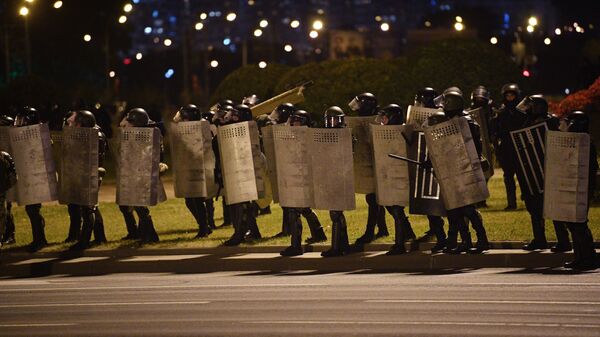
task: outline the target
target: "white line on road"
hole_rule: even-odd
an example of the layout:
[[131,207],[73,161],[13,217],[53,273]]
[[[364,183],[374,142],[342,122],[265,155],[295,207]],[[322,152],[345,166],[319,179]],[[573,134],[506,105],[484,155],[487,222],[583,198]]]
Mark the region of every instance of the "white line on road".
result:
[[69,326],[73,326],[78,324],[72,323],[24,323],[20,324],[16,323],[14,324],[0,324],[0,327],[7,327],[5,328],[14,327],[50,327]]
[[245,321],[242,323],[261,324],[321,324],[344,325],[423,325],[464,326],[493,326],[516,327],[537,327],[560,328],[580,328],[595,329],[600,328],[600,325],[592,324],[580,324],[540,323],[523,323],[501,322],[451,322],[429,321]]
[[71,291],[86,290],[84,291],[93,290],[137,290],[160,289],[179,289],[208,288],[256,288],[279,287],[311,287],[324,286],[324,284],[311,284],[307,283],[287,284],[281,283],[283,284],[241,284],[237,285],[231,284],[205,285],[207,284],[189,285],[168,285],[144,286],[141,288],[138,286],[110,286],[106,287],[102,286],[92,287],[66,287],[44,288],[27,288],[5,289],[0,289],[0,293],[11,292],[21,292],[44,291]]
[[211,301],[168,301],[166,302],[106,302],[84,303],[59,303],[37,304],[26,304],[4,305],[0,305],[0,308],[24,308],[47,307],[69,307],[102,306],[124,306],[147,305],[180,305],[203,304],[207,304]]
[[583,301],[579,302],[575,301],[535,301],[513,300],[441,300],[419,299],[383,299],[381,300],[365,300],[366,303],[438,303],[461,304],[531,304],[554,305],[600,305],[600,302],[589,302]]

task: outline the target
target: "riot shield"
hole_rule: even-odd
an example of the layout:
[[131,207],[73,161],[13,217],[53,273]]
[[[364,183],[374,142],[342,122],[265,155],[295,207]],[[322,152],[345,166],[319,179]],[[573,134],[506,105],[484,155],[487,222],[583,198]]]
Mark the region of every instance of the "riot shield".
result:
[[59,175],[59,202],[62,204],[71,204],[93,206],[98,203],[99,180],[98,172],[99,140],[98,130],[94,128],[68,127],[64,127],[62,132],[61,157],[61,169]]
[[402,134],[404,126],[396,125],[370,125],[372,138],[377,204],[384,206],[409,206],[409,176],[407,162],[393,159],[388,156],[389,153],[397,154],[406,157],[406,143]]
[[[418,214],[436,216],[446,216],[446,211],[441,193],[441,189],[432,169],[425,169],[418,165],[412,163],[408,163],[409,174],[410,178],[410,191],[409,210],[410,214]],[[420,162],[423,162],[429,159],[429,153],[426,145],[425,134],[421,131],[413,131],[410,136],[411,142],[408,146],[407,150],[409,158],[414,159]]]
[[63,133],[61,130],[51,130],[50,135],[52,147],[52,153],[54,162],[58,164],[56,168],[58,175],[58,179],[60,180],[61,160],[62,153]]
[[511,136],[516,153],[518,162],[515,166],[517,175],[522,191],[531,194],[540,194],[544,192],[544,158],[545,147],[544,142],[547,129],[546,123],[541,123],[530,127],[510,132]]
[[218,138],[221,163],[221,167],[224,183],[225,196],[226,204],[230,205],[243,202],[251,201],[259,199],[255,172],[253,150],[253,145],[251,139],[249,122],[242,122],[218,127]]
[[494,174],[493,167],[492,149],[491,142],[489,135],[489,127],[488,123],[489,117],[489,110],[481,108],[473,109],[466,112],[479,124],[480,128],[481,139],[482,147],[482,155],[488,160],[489,164],[484,172],[484,176],[488,179]]
[[351,129],[355,141],[353,154],[354,176],[354,184],[355,192],[364,194],[375,193],[375,177],[373,165],[373,157],[370,130],[369,125],[374,123],[375,117],[373,116],[368,116],[366,117],[346,117],[345,120],[347,127]]
[[58,195],[57,180],[55,165],[52,155],[50,136],[49,130],[47,124],[37,124],[29,126],[10,128],[9,132],[10,140],[10,146],[15,163],[18,178],[17,185],[17,201],[19,205],[30,205],[57,200]]
[[546,136],[546,142],[544,200],[544,218],[560,221],[580,223],[587,221],[588,209],[588,190],[590,143],[590,134],[553,131],[547,131]]
[[269,180],[272,194],[273,202],[275,203],[279,203],[278,181],[276,163],[276,159],[274,141],[274,136],[273,125],[269,125],[261,129],[264,152],[266,158],[267,166],[267,176]]
[[338,210],[338,211],[355,209],[355,197],[353,171],[352,140],[351,130],[349,128],[333,129],[318,129],[310,128],[308,131],[308,151],[311,157],[311,170],[313,177],[313,193],[314,203],[313,208],[325,210]]
[[448,210],[476,203],[485,200],[490,196],[478,156],[466,118],[459,117],[431,126],[426,127],[424,131],[428,149],[431,154],[431,160],[440,185],[445,205]]
[[[0,126],[0,150],[8,153],[12,155],[10,147],[10,139],[9,132],[10,126]],[[16,187],[17,186],[13,186],[12,188],[7,191],[6,200],[9,202],[13,202],[17,200]]]
[[130,127],[126,128],[121,128],[117,134],[118,140],[116,201],[117,205],[130,206],[153,206],[162,200],[161,195],[164,191],[159,181],[160,141],[160,131],[156,128],[145,128]]
[[214,154],[211,162],[210,158],[205,159],[205,155],[212,153],[212,144],[211,140],[212,136],[209,124],[205,119],[200,121],[194,121],[175,123],[171,125],[170,132],[171,139],[170,144],[174,176],[174,188],[175,196],[179,198],[187,198],[210,197],[209,185],[214,185]]
[[406,118],[406,123],[414,126],[416,131],[422,130],[422,126],[429,116],[434,113],[441,110],[440,109],[426,108],[417,106],[409,105],[407,109]]
[[279,189],[280,203],[282,207],[309,207],[313,204],[312,185],[312,178],[310,166],[310,159],[307,150],[307,139],[308,127],[302,126],[277,126],[273,127],[273,132],[277,173]]
[[260,199],[265,197],[265,180],[267,177],[267,164],[265,155],[261,152],[260,137],[257,125],[255,121],[249,121],[248,124],[251,146],[253,161],[258,198]]

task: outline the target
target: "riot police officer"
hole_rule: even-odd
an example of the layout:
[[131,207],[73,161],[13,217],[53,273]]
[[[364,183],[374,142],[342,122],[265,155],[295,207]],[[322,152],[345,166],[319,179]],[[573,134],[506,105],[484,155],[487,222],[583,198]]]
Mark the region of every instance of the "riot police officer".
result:
[[[123,215],[126,223],[128,234],[124,239],[140,239],[142,243],[150,243],[159,241],[159,237],[155,229],[149,208],[145,206],[135,206],[119,205],[119,208]],[[142,108],[134,108],[129,111],[121,123],[121,127],[155,127],[154,121],[150,120],[148,113]],[[163,152],[161,143],[161,158],[160,173],[164,173],[167,169],[166,165],[162,163]],[[139,220],[139,226],[136,226],[136,222],[133,214],[133,210],[137,213]]]
[[[385,209],[381,206],[377,204],[376,193],[369,193],[364,196],[368,205],[368,212],[366,228],[364,234],[356,240],[356,245],[363,245],[369,243],[377,238],[384,237],[389,235],[385,219]],[[376,98],[372,93],[364,92],[353,98],[348,105],[352,111],[363,117],[377,115],[378,103]],[[374,233],[376,225],[378,229],[377,235]]]
[[[28,250],[31,252],[37,251],[44,247],[48,244],[45,235],[45,220],[41,214],[41,209],[42,205],[39,202],[38,204],[26,205],[25,209],[31,223],[33,240],[28,246]],[[23,107],[17,114],[14,125],[17,127],[21,127],[33,125],[41,123],[38,112],[35,108],[29,107]]]
[[509,83],[502,86],[501,93],[503,102],[492,122],[491,132],[496,154],[500,165],[503,170],[503,178],[506,190],[507,200],[507,205],[505,210],[516,210],[516,186],[514,176],[516,174],[515,167],[515,153],[510,134],[510,132],[521,128],[525,122],[525,118],[522,113],[516,110],[521,92],[518,85],[514,83]]
[[[291,245],[279,253],[283,256],[291,256],[302,255],[303,251],[301,243],[302,237],[302,223],[300,217],[301,214],[306,220],[312,237],[306,239],[306,243],[325,242],[327,239],[322,226],[315,212],[310,207],[303,208],[283,207],[284,215],[288,218],[283,220],[290,226],[291,234]],[[292,126],[306,126],[311,127],[313,126],[312,119],[309,113],[304,110],[296,110],[289,118],[288,124]]]
[[[104,228],[100,211],[97,205],[93,206],[81,205],[74,205],[79,208],[79,213],[83,222],[77,243],[69,248],[71,250],[82,250],[89,247],[92,233],[94,233],[94,244],[99,244],[107,241],[105,235]],[[98,133],[99,142],[98,155],[98,162],[99,184],[100,185],[105,172],[103,165],[106,149],[106,138],[104,134],[96,123],[95,117],[90,111],[84,110],[80,110],[72,113],[67,120],[68,126],[75,127],[94,128]]]
[[[7,223],[9,218],[9,214],[6,207],[6,199],[8,190],[16,184],[16,174],[15,165],[13,160],[11,156],[6,152],[0,150],[0,233],[5,233]],[[2,242],[0,242],[0,249],[2,246]]]
[[[15,243],[15,229],[14,218],[11,211],[12,207],[12,203],[6,200],[4,212],[6,217],[4,231],[0,230],[0,244],[10,244]],[[12,117],[5,115],[0,115],[0,126],[8,127],[14,125],[14,120]],[[0,149],[1,150],[6,151],[9,149]],[[13,164],[13,170],[14,168],[14,162]]]

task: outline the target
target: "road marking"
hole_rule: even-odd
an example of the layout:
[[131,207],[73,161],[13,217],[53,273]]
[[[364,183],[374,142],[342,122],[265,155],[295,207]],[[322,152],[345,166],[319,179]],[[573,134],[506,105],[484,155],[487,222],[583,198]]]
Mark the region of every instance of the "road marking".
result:
[[0,324],[0,327],[48,327],[69,326],[74,326],[78,324],[73,323],[26,323],[20,324],[16,323],[14,324]]
[[13,263],[11,264],[14,265],[23,265],[30,264],[43,263],[55,260],[59,260],[56,258],[32,258],[34,259],[29,259]]
[[209,255],[207,254],[197,254],[193,255],[158,255],[136,256],[120,260],[120,262],[136,262],[157,261],[166,261],[185,260],[190,259],[199,258]]
[[414,321],[243,321],[243,323],[260,324],[322,324],[345,325],[432,325],[453,326],[493,326],[516,327],[538,327],[561,328],[582,328],[595,329],[600,328],[600,325],[592,324],[580,324],[542,323],[528,323],[496,322],[451,322],[429,321],[422,321],[418,322]]
[[248,284],[232,285],[234,284],[226,285],[222,284],[218,285],[207,285],[203,284],[193,285],[169,285],[145,286],[141,288],[138,286],[107,286],[85,287],[66,287],[44,288],[27,288],[5,289],[0,289],[0,293],[11,292],[31,292],[36,291],[40,292],[45,291],[62,291],[93,290],[137,290],[160,289],[172,289],[215,288],[256,288],[279,287],[312,287],[325,286],[325,284],[319,284],[299,283],[297,284]]
[[596,287],[600,287],[600,283],[545,283],[541,282],[537,283],[533,283],[509,282],[505,283],[499,282],[485,282],[481,283],[467,283],[461,284],[461,286],[470,285],[493,286],[505,286],[503,285],[510,286],[555,286],[566,287],[579,286]]
[[447,300],[411,299],[392,299],[388,300],[382,299],[384,300],[365,300],[366,303],[438,303],[461,304],[539,304],[562,305],[600,305],[600,302],[593,302],[561,301],[535,301],[513,300]]
[[201,304],[207,304],[211,301],[168,301],[166,302],[107,302],[85,303],[59,303],[37,304],[26,304],[4,305],[0,305],[0,308],[24,308],[47,307],[70,307],[103,306],[122,306],[145,305],[178,305]]
[[79,257],[81,258],[76,258],[68,260],[59,261],[60,264],[72,264],[79,263],[92,262],[104,260],[109,259],[109,257]]
[[282,258],[282,256],[278,253],[244,253],[244,254],[232,256],[225,257],[222,259],[267,259],[278,258]]

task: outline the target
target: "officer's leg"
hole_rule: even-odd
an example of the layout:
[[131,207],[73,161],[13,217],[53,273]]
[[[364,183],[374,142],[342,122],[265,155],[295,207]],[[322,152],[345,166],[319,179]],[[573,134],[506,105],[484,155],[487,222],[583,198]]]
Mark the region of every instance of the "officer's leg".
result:
[[505,159],[502,163],[503,173],[503,178],[506,190],[507,200],[507,206],[505,210],[516,210],[516,185],[514,177],[515,173],[514,167],[510,161]]
[[306,243],[309,244],[319,242],[323,242],[327,240],[324,230],[315,212],[308,208],[302,208],[298,210],[307,221],[308,226],[312,237],[306,239]]
[[[449,224],[448,238],[448,242],[447,246],[444,250],[445,253],[454,254],[459,254],[467,251],[471,249],[472,247],[471,237],[469,232],[468,227],[465,222],[465,212],[461,207],[456,209],[450,210],[447,211]],[[459,232],[462,240],[460,244],[457,244],[457,236]]]
[[428,215],[427,217],[429,222],[430,231],[436,236],[436,244],[431,248],[432,254],[443,250],[446,246],[446,235],[444,229],[444,221],[442,217],[438,216],[432,216]]
[[69,248],[69,250],[81,250],[85,249],[89,247],[95,220],[94,217],[94,207],[84,206],[80,206],[80,213],[82,217],[83,223],[78,241],[77,243]]
[[571,251],[572,247],[569,237],[569,233],[565,222],[557,221],[553,221],[553,224],[555,231],[557,239],[557,244],[551,248],[551,251],[557,253]]
[[233,235],[227,240],[223,244],[226,246],[236,246],[240,244],[244,240],[244,236],[246,232],[246,229],[244,223],[244,207],[243,203],[236,203],[228,206],[229,211],[232,223],[233,223],[234,231]]
[[151,217],[150,212],[148,207],[142,206],[144,207],[134,207],[134,211],[135,210],[139,218],[140,226],[140,235],[142,242],[147,243],[158,242],[159,238],[154,226],[153,221]]
[[214,220],[214,202],[212,198],[206,198],[204,201],[205,206],[206,210],[208,227],[212,230],[216,229],[215,223]]
[[28,247],[28,251],[34,252],[42,248],[47,245],[47,241],[45,235],[44,226],[45,228],[45,220],[40,213],[41,209],[41,204],[35,204],[31,205],[26,205],[25,209],[31,223],[33,240]]
[[598,266],[597,257],[595,252],[593,238],[586,221],[583,223],[565,223],[571,233],[573,238],[574,260],[570,262],[565,263],[565,268],[581,270],[589,270],[596,269]]
[[303,249],[301,244],[302,234],[302,224],[300,218],[300,214],[297,208],[289,208],[285,207],[284,210],[288,210],[285,212],[287,219],[284,220],[290,225],[292,231],[291,236],[291,245],[284,250],[279,253],[283,256],[295,256],[303,254]]
[[533,235],[533,240],[522,248],[529,251],[539,249],[547,249],[547,242],[545,234],[545,224],[543,216],[543,195],[526,195],[524,199],[527,211],[530,213]]
[[371,194],[366,194],[365,198],[368,205],[368,212],[366,228],[365,233],[354,242],[358,245],[361,245],[369,243],[374,240],[374,233],[375,227],[377,223],[379,208],[380,207],[376,202],[376,193],[369,193]]
[[244,204],[244,219],[245,225],[249,239],[253,240],[257,240],[263,238],[257,225],[256,218],[257,214],[253,203],[248,202]]
[[483,220],[480,212],[476,209],[474,205],[469,205],[464,207],[465,215],[469,220],[473,228],[476,233],[477,240],[477,244],[475,245],[475,249],[470,252],[474,253],[480,253],[490,249],[490,247],[485,228],[484,227]]
[[71,242],[76,241],[79,239],[82,223],[81,206],[73,204],[68,204],[68,212],[70,220],[70,224],[69,228],[68,235],[64,242]]
[[290,219],[288,212],[289,213],[290,208],[286,207],[282,207],[282,228],[280,232],[273,236],[277,238],[287,236],[291,234],[291,230],[294,224],[290,224],[286,222]]
[[340,256],[347,252],[349,247],[347,232],[347,228],[346,221],[343,211],[330,211],[330,217],[332,221],[332,242],[331,249],[327,251],[321,253],[321,256],[326,257]]
[[119,210],[120,210],[123,216],[126,226],[127,232],[127,236],[123,237],[122,240],[135,239],[140,239],[140,232],[133,214],[133,207],[129,206],[119,206]]
[[6,227],[4,233],[3,231],[2,243],[7,244],[11,244],[16,242],[15,237],[15,229],[14,218],[11,211],[12,207],[12,203],[10,202],[6,202]]
[[6,232],[6,225],[8,218],[6,207],[5,195],[0,194],[0,246],[1,248],[3,241],[4,243],[4,236]]
[[378,231],[375,236],[375,238],[385,237],[389,236],[389,234],[386,222],[386,211],[384,207],[378,205],[377,220],[377,225]]
[[385,255],[397,255],[401,254],[406,253],[404,242],[410,239],[414,239],[415,236],[409,221],[404,212],[404,208],[400,206],[386,206],[386,208],[391,215],[394,219],[395,229],[395,244],[391,248]]
[[223,221],[223,222],[221,225],[221,227],[226,226],[228,226],[232,224],[232,218],[230,208],[227,204],[226,206],[225,198],[222,198]]
[[107,241],[104,228],[104,224],[102,215],[98,206],[97,206],[95,207],[94,208],[94,224],[93,228],[94,238],[94,244],[97,244],[106,243]]
[[207,237],[212,231],[208,226],[207,219],[206,210],[204,202],[204,198],[185,198],[185,203],[190,212],[193,216],[198,226],[198,232],[195,238],[200,238]]

